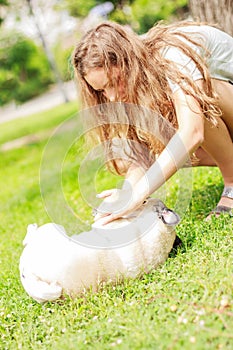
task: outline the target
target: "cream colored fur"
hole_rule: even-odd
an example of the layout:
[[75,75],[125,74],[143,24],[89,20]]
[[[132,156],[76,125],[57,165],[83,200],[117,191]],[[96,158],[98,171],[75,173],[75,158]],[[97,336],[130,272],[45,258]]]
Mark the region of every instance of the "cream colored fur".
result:
[[[31,297],[40,302],[55,300],[64,294],[68,294],[73,297],[90,288],[95,292],[101,282],[108,281],[117,282],[126,277],[135,278],[145,271],[153,269],[165,262],[172,248],[176,235],[174,227],[178,221],[178,215],[167,209],[162,202],[156,199],[150,199],[143,207],[128,218],[119,219],[104,226],[101,225],[101,220],[93,224],[91,231],[69,237],[63,227],[50,222],[38,228],[36,224],[28,226],[28,231],[23,243],[25,247],[20,258],[20,275],[22,283],[26,291]],[[166,216],[164,224],[164,215]]]

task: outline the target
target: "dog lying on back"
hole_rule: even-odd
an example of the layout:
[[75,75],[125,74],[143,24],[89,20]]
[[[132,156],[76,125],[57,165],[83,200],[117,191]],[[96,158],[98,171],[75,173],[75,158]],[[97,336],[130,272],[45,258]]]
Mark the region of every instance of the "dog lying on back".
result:
[[36,224],[28,226],[27,234],[23,242],[24,248],[20,260],[20,276],[23,286],[28,294],[38,302],[42,302],[55,300],[66,294],[74,297],[90,288],[95,292],[101,282],[110,281],[115,283],[126,277],[134,278],[157,267],[165,262],[173,246],[176,237],[175,226],[179,221],[179,217],[176,213],[169,209],[159,200],[150,198],[142,207],[129,217],[118,219],[102,227],[100,220],[93,224],[90,231],[69,237],[63,227],[50,222],[38,228]]

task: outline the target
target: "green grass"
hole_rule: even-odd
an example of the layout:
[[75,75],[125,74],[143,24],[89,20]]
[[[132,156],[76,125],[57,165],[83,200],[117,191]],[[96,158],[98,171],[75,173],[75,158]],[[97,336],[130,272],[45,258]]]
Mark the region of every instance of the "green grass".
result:
[[[47,140],[43,140],[1,153],[0,158],[0,179],[1,183],[0,200],[0,264],[1,269],[0,280],[0,349],[49,349],[53,350],[108,349],[139,349],[168,350],[193,349],[197,350],[220,349],[229,350],[233,348],[233,311],[232,222],[224,217],[206,224],[203,219],[215,204],[222,189],[221,177],[218,170],[213,168],[200,168],[193,171],[192,198],[185,215],[177,228],[177,232],[184,244],[176,254],[172,254],[163,266],[135,280],[127,280],[115,286],[108,284],[101,286],[98,293],[87,292],[83,297],[78,297],[74,300],[67,298],[56,303],[47,303],[40,305],[27,296],[20,283],[18,265],[27,225],[36,222],[40,225],[51,220],[46,211],[40,194],[39,175],[41,161]],[[82,173],[82,191],[85,195],[83,199],[77,181],[77,175],[80,169],[82,140],[80,139],[69,148],[62,166],[62,186],[67,202],[78,215],[83,226],[90,224],[91,210],[87,199],[91,197],[91,191],[114,186],[120,179],[108,174],[103,168],[98,169],[94,187],[89,186],[92,176],[92,172]],[[1,143],[31,133],[41,132],[52,129],[75,112],[75,107],[66,105],[35,117],[25,118],[1,125]],[[170,183],[166,202],[172,206],[176,201],[178,181],[175,177]],[[56,191],[51,183],[51,192],[48,191],[48,201],[53,200],[56,207]],[[60,143],[65,142],[66,138],[56,135]],[[56,169],[52,169],[50,175],[56,177]]]
[[27,117],[23,117],[16,120],[7,122],[0,125],[1,130],[0,137],[0,145],[4,143],[27,135],[32,134],[37,134],[43,131],[48,130],[61,123],[67,118],[71,117],[76,113],[78,109],[77,102],[71,102],[55,107],[47,111],[37,113]]

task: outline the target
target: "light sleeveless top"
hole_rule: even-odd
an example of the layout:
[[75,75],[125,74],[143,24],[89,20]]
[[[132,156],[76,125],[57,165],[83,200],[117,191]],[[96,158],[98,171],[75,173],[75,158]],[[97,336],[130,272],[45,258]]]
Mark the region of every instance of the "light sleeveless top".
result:
[[[180,31],[186,33],[191,33],[194,40],[200,39],[202,44],[207,49],[210,54],[207,58],[207,64],[211,78],[219,79],[220,80],[233,82],[233,37],[218,29],[207,25],[195,26],[180,27]],[[179,49],[175,47],[170,46],[163,51],[163,57],[177,64],[182,72],[191,76],[194,81],[203,78],[201,73],[197,68],[194,62]],[[199,55],[204,56],[205,52],[204,48],[196,46],[189,42],[185,38],[180,38],[196,51]],[[170,81],[169,83],[173,92],[179,89],[178,85]]]

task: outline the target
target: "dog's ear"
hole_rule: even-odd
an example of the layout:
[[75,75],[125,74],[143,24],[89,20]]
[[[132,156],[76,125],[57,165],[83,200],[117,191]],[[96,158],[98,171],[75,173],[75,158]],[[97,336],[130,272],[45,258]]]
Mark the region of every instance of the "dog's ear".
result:
[[179,215],[172,210],[168,208],[165,205],[163,208],[155,206],[153,208],[154,210],[157,214],[159,218],[160,219],[161,219],[163,223],[169,226],[173,226],[177,225],[180,221],[180,219]]
[[173,226],[177,225],[180,221],[180,219],[179,215],[172,210],[167,208],[164,208],[161,215],[162,215],[162,220],[165,224],[169,226]]
[[26,246],[34,236],[36,232],[38,227],[36,223],[28,225],[27,229],[27,233],[23,241],[23,246]]

